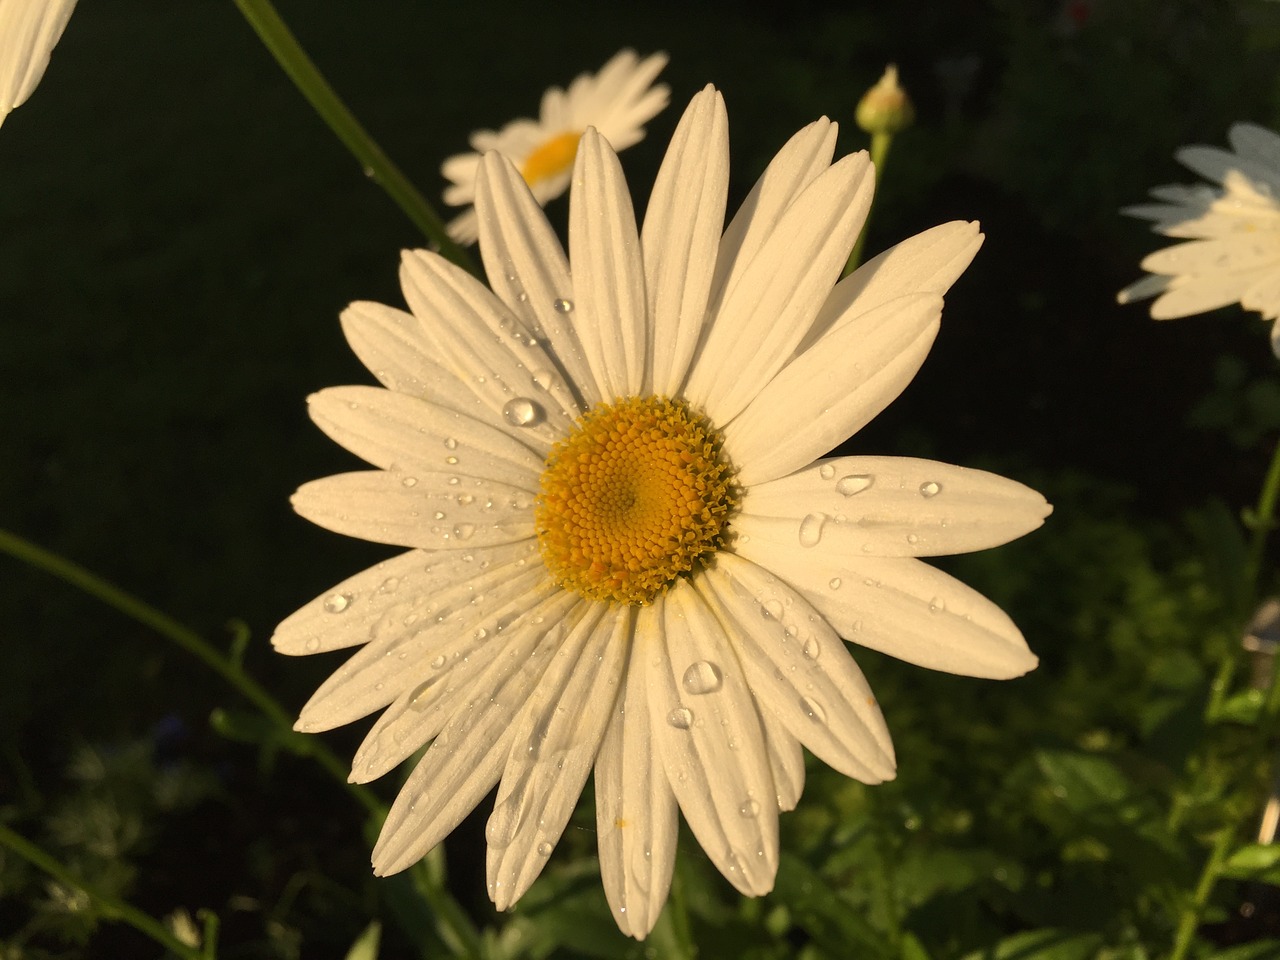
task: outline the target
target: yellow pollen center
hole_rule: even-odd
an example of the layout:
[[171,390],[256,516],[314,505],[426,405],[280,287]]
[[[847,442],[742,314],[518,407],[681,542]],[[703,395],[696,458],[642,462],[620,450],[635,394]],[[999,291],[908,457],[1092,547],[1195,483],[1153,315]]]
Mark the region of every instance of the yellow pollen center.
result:
[[724,545],[727,521],[736,505],[731,468],[721,455],[721,439],[708,423],[681,401],[649,396],[598,404],[580,418],[571,432],[551,449],[543,472],[535,519],[541,554],[555,582],[588,599],[646,605],[682,576],[688,576]]
[[542,143],[528,155],[521,168],[521,174],[526,183],[532,186],[538,182],[568,172],[574,163],[581,135],[580,131],[559,134]]

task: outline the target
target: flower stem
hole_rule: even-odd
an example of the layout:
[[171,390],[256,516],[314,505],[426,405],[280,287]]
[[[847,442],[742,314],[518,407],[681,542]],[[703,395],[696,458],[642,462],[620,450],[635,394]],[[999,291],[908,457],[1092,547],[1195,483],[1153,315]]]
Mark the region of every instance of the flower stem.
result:
[[1216,882],[1221,868],[1233,841],[1234,831],[1233,827],[1224,827],[1216,835],[1213,846],[1191,898],[1180,910],[1174,942],[1168,960],[1183,960],[1191,946],[1203,909]]
[[282,68],[329,127],[361,164],[366,174],[379,185],[410,220],[434,243],[445,258],[476,275],[477,267],[469,254],[449,237],[444,223],[431,205],[391,160],[350,111],[303,49],[269,0],[234,0],[237,7]]
[[104,894],[77,878],[53,856],[0,822],[0,843],[64,885],[82,891],[106,918],[126,923],[174,954],[187,960],[208,960],[214,955],[189,946],[178,939],[157,920],[127,903]]
[[1280,498],[1280,441],[1277,441],[1259,496],[1253,519],[1253,529],[1245,573],[1246,579],[1246,603],[1256,602],[1256,594],[1268,537],[1274,525],[1277,502]]
[[[883,171],[893,139],[893,134],[885,132],[872,133],[870,148],[870,155],[874,170],[875,181],[878,188],[883,175]],[[859,235],[853,247],[841,276],[842,279],[852,273],[860,263],[875,202],[874,198]]]

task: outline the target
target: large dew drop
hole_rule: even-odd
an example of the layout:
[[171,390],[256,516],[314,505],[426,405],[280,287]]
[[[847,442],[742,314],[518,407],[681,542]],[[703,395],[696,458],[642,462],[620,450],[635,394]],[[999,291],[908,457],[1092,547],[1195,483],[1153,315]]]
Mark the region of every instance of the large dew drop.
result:
[[693,721],[693,715],[692,711],[684,707],[673,709],[667,719],[669,724],[676,729],[688,730],[691,726]]
[[562,314],[568,314],[573,311],[574,305],[572,301],[564,298],[556,298],[553,302],[552,306],[555,311]]
[[693,663],[684,674],[682,683],[685,690],[692,695],[702,695],[719,690],[723,683],[723,678],[720,668],[710,661],[703,660]]
[[926,481],[920,485],[919,490],[922,497],[927,498],[932,498],[941,492],[941,485],[933,481]]
[[527,397],[517,397],[507,402],[504,406],[502,412],[504,419],[513,426],[528,426],[533,424],[540,418],[541,408]]
[[341,593],[334,593],[327,597],[323,603],[323,607],[327,612],[336,614],[344,612],[350,605],[354,598],[351,594]]
[[807,514],[801,522],[798,533],[800,545],[804,547],[814,547],[821,541],[823,528],[826,522],[826,516],[821,513]]
[[874,482],[874,477],[870,475],[848,475],[839,479],[836,483],[836,491],[846,497],[852,497],[870,488]]

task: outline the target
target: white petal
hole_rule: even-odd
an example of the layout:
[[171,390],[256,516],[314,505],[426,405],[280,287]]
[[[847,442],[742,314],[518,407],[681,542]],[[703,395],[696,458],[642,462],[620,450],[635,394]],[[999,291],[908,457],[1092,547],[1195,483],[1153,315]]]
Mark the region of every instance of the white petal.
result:
[[657,395],[670,395],[679,391],[701,333],[726,207],[729,165],[727,116],[722,96],[710,85],[694,97],[676,129],[658,175],[647,210],[641,238],[651,325],[649,390]]
[[1229,131],[1229,139],[1232,146],[1242,157],[1256,162],[1280,172],[1280,135],[1256,124],[1243,122],[1234,124]]
[[805,765],[803,751],[800,741],[789,732],[768,710],[762,709],[760,715],[776,791],[779,812],[794,810],[802,794],[805,781]]
[[758,539],[813,547],[822,539],[833,552],[877,556],[934,556],[970,552],[1000,545],[1038,528],[1052,509],[1039,493],[1019,483],[988,472],[919,459],[891,457],[843,457],[818,462],[792,475],[748,488],[732,525],[736,533]]
[[1117,303],[1126,304],[1159,295],[1169,288],[1171,277],[1158,275],[1147,275],[1117,293]]
[[631,642],[633,624],[631,611],[595,604],[567,637],[513,724],[514,740],[489,823],[487,866],[490,895],[499,911],[507,909],[521,897],[541,871],[566,826],[593,765],[608,721],[613,713]]
[[595,793],[600,866],[605,892],[617,924],[624,933],[640,940],[647,936],[656,922],[669,893],[677,842],[677,805],[654,745],[654,725],[666,719],[650,715],[645,663],[662,645],[662,607],[660,603],[638,609],[624,695],[618,702],[600,749],[595,772]]
[[40,81],[47,67],[52,50],[59,40],[75,5],[75,0],[4,0],[0,5],[0,124],[11,110],[25,102]]
[[719,622],[687,581],[681,580],[659,601],[663,607],[664,644],[650,652],[646,672],[656,748],[685,819],[712,862],[739,891],[752,897],[770,891],[777,870],[778,846],[776,796],[755,703],[741,665]]
[[315,423],[333,440],[371,464],[407,476],[432,473],[443,473],[498,481],[536,494],[544,462],[527,446],[488,423],[411,397],[379,388],[355,386],[326,389],[308,398],[308,411]]
[[[477,589],[485,591],[483,601],[470,609],[465,606],[433,620],[424,643],[414,636],[411,659],[395,677],[400,692],[370,730],[352,760],[352,782],[368,782],[385,774],[439,734],[455,711],[475,695],[482,677],[495,658],[502,658],[511,670],[517,669],[545,631],[543,624],[557,622],[574,608],[577,598],[554,586],[544,574],[512,576],[509,584],[476,584]],[[463,604],[474,598],[462,597]]]
[[418,321],[412,314],[376,302],[362,301],[353,303],[342,312],[340,319],[345,336],[353,351],[381,383],[389,389],[456,410],[479,412],[478,401],[458,378],[435,359]]
[[471,548],[510,543],[535,536],[531,493],[499,482],[437,473],[412,475],[378,471],[363,471],[327,477],[302,485],[291,499],[295,512],[328,530],[379,543],[424,548]]
[[387,631],[389,623],[414,616],[404,630],[413,630],[424,605],[441,593],[473,579],[487,570],[509,569],[513,573],[528,565],[537,555],[536,541],[529,541],[477,551],[448,551],[430,552],[415,550],[379,563],[347,579],[312,600],[280,623],[270,641],[281,654],[296,655],[327,652],[364,643]]
[[637,394],[642,387],[648,334],[645,284],[635,217],[625,179],[614,151],[593,128],[588,128],[581,139],[575,163],[570,201],[569,242],[574,284],[573,319],[603,400],[609,401]]
[[809,329],[844,264],[868,211],[874,187],[874,174],[865,151],[843,158],[818,177],[788,208],[745,271],[728,287],[691,371],[685,394],[702,408],[713,423],[726,424],[786,362]]
[[538,337],[548,339],[555,366],[536,379],[541,384],[550,375],[562,377],[583,410],[595,404],[600,398],[576,331],[570,322],[571,316],[555,308],[556,302],[572,302],[573,290],[568,261],[559,241],[520,174],[508,159],[492,152],[485,157],[477,184],[477,209],[481,241],[480,250],[493,290]]
[[509,756],[515,730],[511,724],[577,618],[571,615],[562,620],[544,622],[535,648],[525,657],[497,656],[475,682],[471,700],[456,711],[407,780],[388,814],[372,856],[375,874],[386,875],[403,870],[422,857],[454,829],[497,780]]
[[783,476],[813,461],[855,433],[900,394],[922,364],[937,333],[943,301],[936,294],[922,294],[896,299],[850,321],[796,358],[765,386],[738,419],[724,429],[726,453],[739,468],[738,481],[747,486]]
[[1251,277],[1231,272],[1223,272],[1191,277],[1180,276],[1173,279],[1168,290],[1156,299],[1151,306],[1151,317],[1159,320],[1180,318],[1217,309],[1239,301]]
[[[461,661],[494,637],[493,621],[499,617],[509,621],[533,605],[529,598],[547,578],[537,564],[522,568],[510,564],[494,567],[464,581],[389,609],[371,630],[370,641],[324,682],[303,708],[295,727],[311,733],[350,723],[400,698],[416,699],[419,685],[447,676],[450,685],[467,672]],[[481,622],[490,623],[490,629],[478,629]]]
[[1241,300],[1242,305],[1245,309],[1260,311],[1264,319],[1274,319],[1280,316],[1280,269],[1266,272],[1262,278],[1254,282],[1244,293]]
[[711,309],[714,313],[726,290],[735,284],[772,232],[784,212],[798,195],[830,166],[838,130],[836,125],[824,117],[806,126],[791,137],[769,164],[744,201],[726,230],[720,244],[710,298]]
[[435,254],[424,251],[406,251],[401,264],[401,282],[406,301],[420,321],[426,338],[484,405],[496,425],[534,447],[542,454],[567,431],[577,412],[577,403],[558,380],[552,380],[546,390],[536,379],[537,372],[552,369],[552,361],[530,332],[491,291],[469,274]]
[[835,286],[799,349],[806,349],[823,336],[864,314],[896,298],[921,293],[944,295],[972,261],[984,241],[976,222],[953,221],[925,231],[897,244],[864,264]]
[[1215,147],[1194,145],[1181,148],[1174,154],[1179,162],[1210,180],[1223,184],[1230,173],[1235,172],[1253,181],[1267,185],[1273,190],[1280,191],[1280,171],[1269,165],[1240,156],[1230,151]]
[[820,759],[842,773],[868,783],[878,783],[894,777],[894,754],[888,728],[867,682],[831,625],[789,586],[753,564],[724,552],[699,580],[698,591],[733,638],[750,688],[763,707]]
[[1018,629],[999,607],[959,581],[914,558],[858,558],[826,549],[821,545],[810,548],[738,540],[735,553],[771,571],[797,589],[844,639],[923,667],[961,675],[1001,679],[1021,676],[1038,664]]
[[1247,270],[1262,267],[1280,267],[1280,246],[1275,238],[1256,234],[1238,234],[1233,236],[1182,243],[1153,252],[1142,261],[1141,267],[1151,273],[1168,274],[1197,274]]

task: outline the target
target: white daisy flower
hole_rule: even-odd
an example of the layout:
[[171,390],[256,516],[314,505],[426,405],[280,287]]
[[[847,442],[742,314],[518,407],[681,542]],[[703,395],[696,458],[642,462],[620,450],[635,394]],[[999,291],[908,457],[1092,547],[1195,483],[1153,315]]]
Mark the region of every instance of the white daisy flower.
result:
[[52,50],[59,40],[75,6],[75,0],[0,0],[0,125],[12,110],[26,101],[41,79],[47,67]]
[[908,384],[938,331],[943,295],[981,246],[976,223],[950,222],[899,244],[835,285],[870,205],[874,176],[865,151],[832,163],[836,125],[822,118],[783,146],[722,236],[728,179],[728,123],[721,95],[710,86],[694,98],[675,131],[639,230],[619,161],[602,135],[588,127],[575,157],[567,257],[515,164],[495,152],[483,157],[476,182],[481,252],[492,290],[432,252],[406,251],[400,279],[411,312],[356,302],[342,316],[349,344],[384,386],[331,388],[311,397],[310,415],[329,436],[377,468],[306,483],[293,498],[299,514],[336,532],[413,549],[340,583],[285,620],[272,639],[280,652],[306,655],[365,644],[304,706],[297,729],[320,732],[383,710],[354,759],[352,780],[371,781],[430,743],[396,800],[372,856],[378,874],[404,870],[440,842],[496,785],[499,791],[487,828],[489,895],[505,910],[532,884],[558,840],[594,766],[601,875],[619,927],[638,939],[651,931],[670,889],[679,811],[722,874],[748,896],[770,891],[778,862],[778,813],[795,807],[804,783],[803,746],[843,773],[870,784],[894,777],[895,759],[884,717],[842,638],[933,669],[980,677],[1014,678],[1037,664],[1013,622],[989,600],[916,558],[990,548],[1038,527],[1051,508],[1032,489],[988,473],[924,460],[876,456],[816,459],[868,422]]
[[[1150,312],[1154,319],[1181,318],[1238,302],[1246,309],[1259,311],[1265,320],[1280,320],[1280,135],[1253,124],[1237,123],[1228,131],[1232,151],[1208,146],[1185,146],[1175,154],[1179,162],[1218,185],[1166,185],[1150,191],[1158,203],[1126,207],[1123,213],[1154,221],[1154,232],[1190,241],[1159,250],[1145,258],[1140,266],[1151,273],[1117,294],[1121,304],[1157,295]],[[1272,348],[1280,357],[1280,323],[1272,329]]]
[[447,230],[455,242],[473,244],[479,236],[475,209],[471,208],[476,198],[478,173],[483,155],[494,150],[516,165],[540,206],[561,195],[568,188],[580,137],[591,126],[619,153],[645,137],[644,125],[669,104],[669,87],[653,82],[668,61],[666,53],[655,53],[641,60],[633,50],[624,49],[609,60],[595,75],[583,73],[572,82],[567,91],[554,86],[543,94],[539,119],[520,118],[507,123],[500,131],[478,130],[469,137],[473,152],[451,156],[442,164],[442,173],[451,183],[442,195],[447,204],[469,208],[448,224]]

